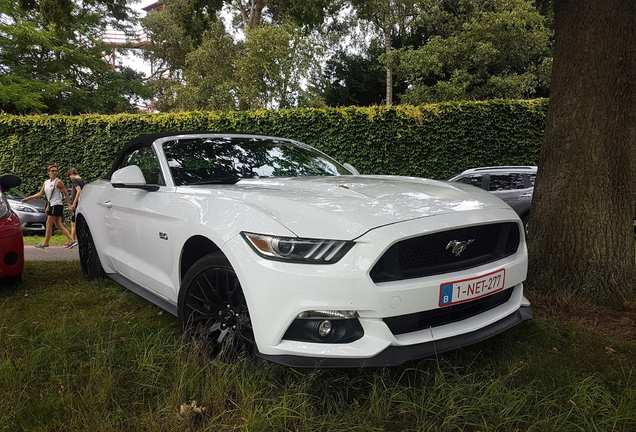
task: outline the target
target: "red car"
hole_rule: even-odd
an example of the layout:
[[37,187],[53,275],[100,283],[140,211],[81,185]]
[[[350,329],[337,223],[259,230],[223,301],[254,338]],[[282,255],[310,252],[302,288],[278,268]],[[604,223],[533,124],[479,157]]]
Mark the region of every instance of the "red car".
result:
[[21,227],[18,217],[11,209],[4,195],[4,191],[6,191],[21,184],[19,177],[11,174],[5,174],[0,177],[0,284],[17,282],[21,282],[21,276],[23,272],[24,264],[24,251]]

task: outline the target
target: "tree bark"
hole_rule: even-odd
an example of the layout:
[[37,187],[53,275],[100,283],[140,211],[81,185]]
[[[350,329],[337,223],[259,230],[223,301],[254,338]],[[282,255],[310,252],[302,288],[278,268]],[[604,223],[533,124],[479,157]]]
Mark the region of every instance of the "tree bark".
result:
[[260,24],[262,15],[262,11],[265,7],[264,0],[247,0],[245,5],[242,0],[235,0],[235,5],[238,9],[241,15],[243,22],[246,27],[252,28],[256,27]]
[[636,255],[633,229],[636,199],[636,5],[633,0],[555,0],[555,51],[548,116],[531,213],[529,236],[529,287],[536,291],[567,297],[573,296],[606,305],[617,305],[636,299]]

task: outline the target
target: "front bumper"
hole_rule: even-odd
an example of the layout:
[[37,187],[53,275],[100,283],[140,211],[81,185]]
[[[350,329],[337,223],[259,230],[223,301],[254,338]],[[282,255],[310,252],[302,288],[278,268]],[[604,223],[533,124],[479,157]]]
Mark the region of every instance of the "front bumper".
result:
[[[257,256],[239,235],[224,245],[223,250],[237,273],[247,300],[258,350],[257,355],[272,361],[297,366],[354,367],[395,365],[409,360],[475,343],[531,318],[532,314],[529,303],[523,295],[523,284],[527,271],[527,251],[524,237],[516,253],[498,261],[469,269],[445,274],[390,282],[374,283],[369,274],[376,261],[396,241],[428,233],[471,225],[499,222],[517,222],[521,231],[521,223],[513,210],[500,210],[459,212],[419,219],[378,228],[356,239],[356,246],[338,263],[327,265],[295,264],[266,260]],[[512,290],[509,299],[502,304],[461,320],[422,330],[394,335],[382,319],[438,309],[440,286],[450,281],[479,277],[505,268],[505,289]],[[326,343],[285,339],[284,335],[299,313],[311,310],[357,311],[364,336],[350,343]]]
[[16,211],[20,221],[21,228],[23,233],[44,233],[46,230],[46,225],[47,217],[46,213],[42,212],[20,212]]
[[4,277],[17,276],[23,273],[24,265],[24,250],[22,234],[20,231],[18,219],[14,214],[11,217],[0,220],[0,278]]
[[338,358],[328,357],[324,358],[288,355],[267,355],[256,351],[257,356],[270,361],[293,367],[321,367],[326,368],[335,367],[339,368],[378,367],[397,366],[406,362],[460,348],[480,342],[496,335],[524,321],[532,319],[533,313],[530,306],[522,306],[517,311],[494,323],[475,331],[436,341],[404,346],[390,346],[380,353],[370,358]]

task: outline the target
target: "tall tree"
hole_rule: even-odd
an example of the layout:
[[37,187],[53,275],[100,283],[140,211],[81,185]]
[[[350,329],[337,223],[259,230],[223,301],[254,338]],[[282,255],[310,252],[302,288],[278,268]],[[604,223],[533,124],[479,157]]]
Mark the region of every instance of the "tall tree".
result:
[[381,59],[385,62],[396,64],[398,75],[406,79],[410,87],[401,100],[413,104],[430,103],[450,100],[504,98],[526,98],[548,96],[551,61],[551,31],[545,27],[546,19],[526,0],[467,0],[451,1],[445,0],[434,4],[429,1],[420,3],[423,12],[414,24],[420,29],[421,46],[401,49]]
[[[203,109],[254,109],[268,107],[290,108],[311,101],[312,106],[320,104],[315,95],[307,93],[303,88],[317,69],[318,44],[310,38],[305,37],[305,32],[291,20],[284,20],[284,11],[295,11],[297,21],[305,20],[308,28],[320,19],[318,9],[301,9],[299,0],[268,0],[264,3],[227,0],[223,3],[247,9],[238,21],[243,22],[242,32],[244,37],[235,40],[229,35],[221,21],[216,18],[221,0],[204,0],[213,6],[196,17],[189,12],[197,0],[165,0],[165,8],[148,14],[142,21],[148,32],[151,43],[146,46],[146,57],[153,63],[156,77],[151,85],[156,89],[158,110],[173,111]],[[262,12],[268,16],[267,22],[253,17]],[[187,29],[196,25],[199,29],[196,35],[191,34]],[[327,0],[321,0],[320,4],[328,4]],[[260,11],[253,9],[261,7],[266,8]],[[196,23],[191,22],[195,17]]]
[[363,106],[380,105],[386,96],[386,79],[377,60],[378,56],[373,51],[368,54],[353,54],[340,50],[325,63],[325,70],[324,101],[329,106]]
[[[373,24],[381,31],[383,39],[383,44],[386,55],[390,55],[393,48],[393,40],[397,34],[404,32],[409,23],[418,15],[417,4],[417,0],[350,0],[354,7],[359,18],[369,21]],[[394,67],[390,62],[386,62],[386,105],[393,105],[393,71]]]
[[310,77],[312,70],[320,67],[316,60],[319,47],[314,44],[310,38],[303,37],[301,30],[292,24],[288,23],[281,26],[265,25],[247,31],[245,41],[243,45],[243,57],[235,62],[242,89],[246,99],[258,103],[251,108],[290,108],[298,106],[298,101],[303,91],[302,85],[305,80]]
[[623,301],[636,301],[636,271],[633,226],[636,197],[636,3],[632,0],[556,0],[555,5],[555,51],[547,126],[541,153],[530,223],[529,249],[530,253],[529,281],[534,290],[564,296],[578,296],[601,304],[620,305]]
[[77,8],[99,10],[102,14],[102,19],[108,19],[112,20],[111,26],[118,27],[118,23],[125,24],[134,13],[130,7],[128,0],[93,0],[81,3],[71,0],[18,0],[17,4],[19,8],[25,11],[32,11],[40,14],[42,25],[48,25],[53,24],[59,27],[66,28],[72,28],[77,22]]
[[139,76],[127,69],[114,70],[103,60],[103,54],[112,50],[99,40],[102,32],[113,21],[104,15],[104,8],[91,4],[72,4],[70,13],[71,19],[62,26],[57,24],[39,8],[23,9],[9,0],[0,0],[0,109],[12,113],[20,114],[40,112],[49,113],[86,113],[90,112],[111,113],[136,110],[136,99],[148,96]]

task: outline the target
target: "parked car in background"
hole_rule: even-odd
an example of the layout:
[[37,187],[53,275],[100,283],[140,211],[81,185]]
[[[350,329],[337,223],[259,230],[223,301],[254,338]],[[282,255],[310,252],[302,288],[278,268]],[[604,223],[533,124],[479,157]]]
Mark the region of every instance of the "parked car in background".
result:
[[84,186],[77,214],[80,265],[87,280],[105,275],[177,316],[185,335],[198,334],[217,352],[239,343],[259,357],[287,365],[303,367],[349,367],[394,365],[479,342],[532,317],[531,307],[522,290],[527,271],[527,249],[520,219],[508,205],[486,192],[463,184],[394,176],[359,175],[351,165],[342,164],[310,146],[287,139],[255,135],[210,133],[168,133],[142,136],[123,147],[107,177]]
[[20,282],[24,267],[24,251],[22,233],[18,217],[12,210],[5,196],[5,192],[20,184],[20,180],[17,176],[10,174],[5,174],[0,177],[0,284],[8,283]]
[[46,230],[46,224],[47,216],[45,212],[46,200],[41,198],[31,200],[26,203],[20,201],[28,196],[15,187],[4,193],[13,211],[15,212],[19,219],[23,234],[44,234]]
[[475,186],[488,191],[492,193],[503,200],[512,207],[522,220],[527,235],[528,232],[528,223],[535,180],[537,172],[537,166],[500,166],[496,167],[485,167],[469,169],[450,179],[451,182],[459,182]]

